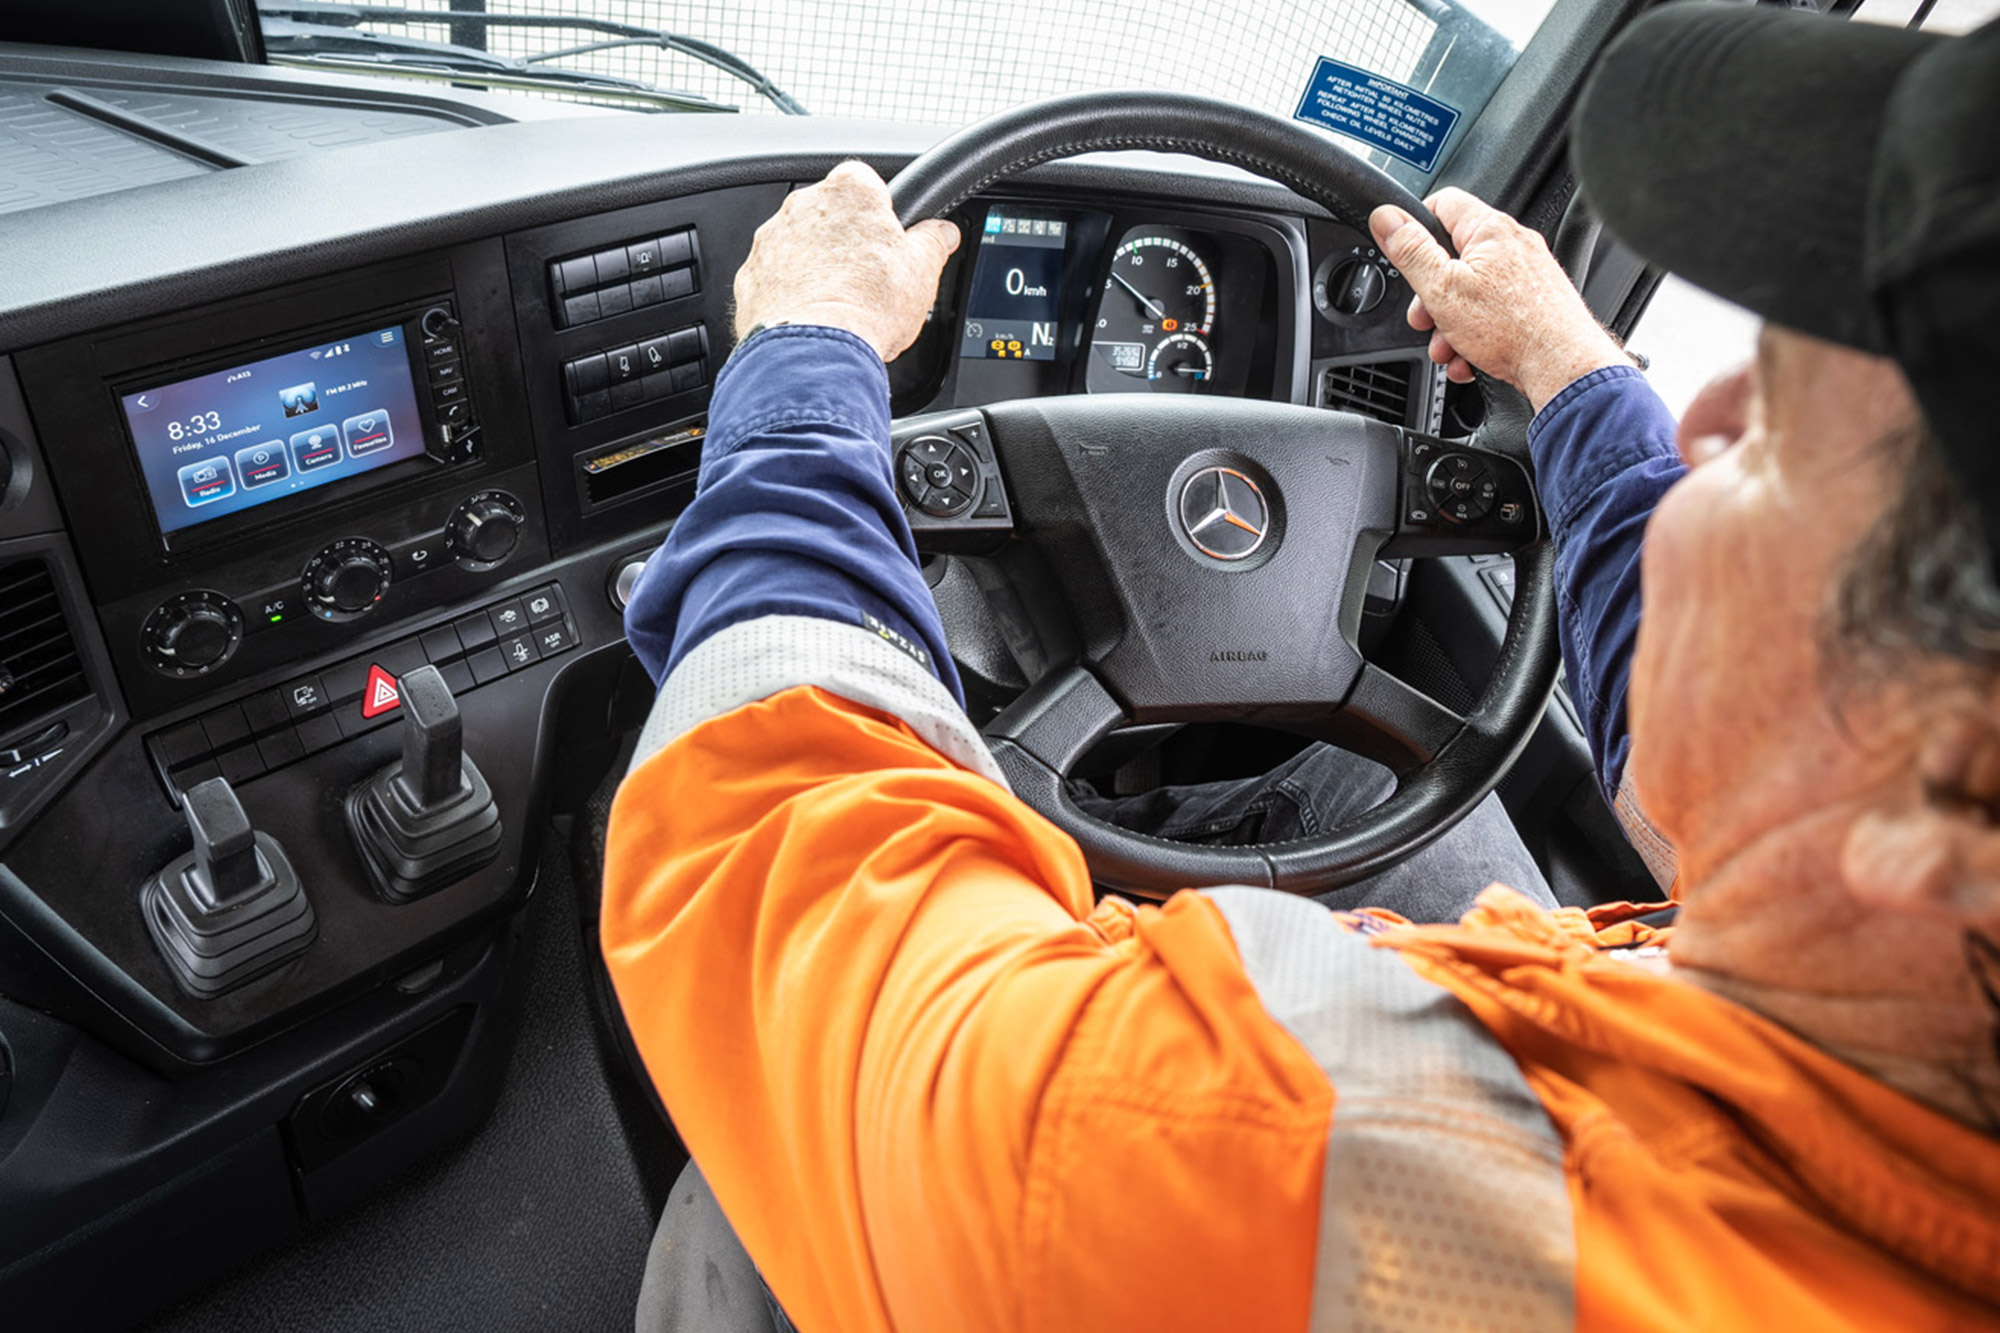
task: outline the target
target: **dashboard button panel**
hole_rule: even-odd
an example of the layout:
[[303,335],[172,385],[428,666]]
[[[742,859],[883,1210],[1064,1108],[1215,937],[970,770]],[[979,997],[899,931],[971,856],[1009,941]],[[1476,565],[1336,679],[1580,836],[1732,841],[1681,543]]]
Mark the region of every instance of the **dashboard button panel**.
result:
[[637,238],[590,253],[556,260],[547,265],[556,327],[568,328],[690,295],[699,289],[699,245],[693,228],[682,228],[664,234]]
[[[385,677],[393,684],[406,673],[428,663],[437,666],[456,695],[579,646],[579,630],[559,583],[549,583],[408,639],[396,641],[323,670],[212,709],[198,717],[148,736],[147,747],[158,775],[172,797],[207,777],[221,775],[238,784],[394,722],[401,713],[392,703],[370,708],[370,682]],[[505,614],[516,629],[496,640],[493,625]],[[485,637],[462,631],[465,625],[484,626]]]
[[708,382],[706,327],[693,324],[636,342],[623,343],[567,361],[562,369],[569,420],[577,425],[648,402],[697,389]]

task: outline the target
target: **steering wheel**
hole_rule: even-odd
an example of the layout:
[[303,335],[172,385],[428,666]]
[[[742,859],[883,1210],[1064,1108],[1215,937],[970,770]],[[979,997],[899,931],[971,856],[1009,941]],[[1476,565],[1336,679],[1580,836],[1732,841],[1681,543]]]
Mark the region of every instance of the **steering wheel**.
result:
[[[1027,398],[981,408],[1013,505],[1016,535],[1036,545],[1059,576],[1082,643],[1082,660],[1049,671],[984,729],[990,749],[1018,795],[1076,839],[1100,884],[1157,898],[1182,888],[1242,884],[1316,895],[1395,866],[1447,832],[1491,791],[1523,749],[1552,691],[1558,659],[1552,562],[1526,462],[1526,404],[1506,386],[1486,381],[1487,421],[1466,445],[1452,444],[1356,415],[1290,404],[1188,396]],[[1130,832],[1084,813],[1066,794],[1065,779],[1095,742],[1122,723],[1228,721],[1272,725],[1328,740],[1388,765],[1400,780],[1390,799],[1341,827],[1295,841],[1233,848],[1186,844]],[[1235,164],[1282,183],[1364,235],[1372,208],[1391,202],[1422,221],[1449,250],[1448,233],[1416,198],[1375,167],[1296,125],[1219,101],[1173,93],[1072,94],[1021,107],[969,127],[914,159],[889,186],[903,225],[944,214],[1005,175],[1050,160],[1098,150],[1164,150]],[[1516,555],[1516,598],[1495,671],[1474,709],[1460,715],[1367,661],[1355,645],[1368,574],[1377,557],[1506,551]]]

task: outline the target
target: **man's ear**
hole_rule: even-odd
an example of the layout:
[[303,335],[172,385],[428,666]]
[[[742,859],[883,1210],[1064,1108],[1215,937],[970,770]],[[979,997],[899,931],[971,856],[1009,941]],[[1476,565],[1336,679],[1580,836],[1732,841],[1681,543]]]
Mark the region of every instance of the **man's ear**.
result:
[[1931,720],[1909,779],[1851,825],[1842,850],[1842,873],[1851,892],[1860,900],[1887,909],[1951,917],[1972,930],[2000,927],[2000,728],[1990,710],[1978,708]]

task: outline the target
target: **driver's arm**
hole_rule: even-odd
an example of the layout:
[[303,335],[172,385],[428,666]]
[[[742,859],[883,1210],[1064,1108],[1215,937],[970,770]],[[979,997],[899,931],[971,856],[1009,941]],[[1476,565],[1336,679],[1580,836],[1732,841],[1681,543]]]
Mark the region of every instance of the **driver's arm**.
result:
[[1537,489],[1556,543],[1558,611],[1568,689],[1583,719],[1602,793],[1625,818],[1636,839],[1648,835],[1622,786],[1629,749],[1626,696],[1640,612],[1640,554],[1646,522],[1666,490],[1684,474],[1672,415],[1615,341],[1600,327],[1538,234],[1461,190],[1446,189],[1428,201],[1460,253],[1452,259],[1410,215],[1392,207],[1377,208],[1370,225],[1384,254],[1404,272],[1417,294],[1409,319],[1414,328],[1433,331],[1431,354],[1456,381],[1470,381],[1473,365],[1523,391],[1535,413],[1529,432]]
[[[611,818],[602,920],[603,944],[628,1024],[676,1124],[750,1253],[801,1328],[1306,1327],[1334,1090],[1318,1065],[1262,1006],[1214,900],[1185,894],[1163,908],[1097,907],[1075,844],[1008,793],[955,697],[943,636],[891,486],[884,360],[915,335],[951,243],[934,223],[903,234],[873,173],[853,166],[793,198],[764,232],[738,286],[739,324],[794,320],[751,338],[718,376],[698,497],[648,567],[627,617],[632,641],[662,690]],[[823,275],[808,292],[788,290],[789,275]]]

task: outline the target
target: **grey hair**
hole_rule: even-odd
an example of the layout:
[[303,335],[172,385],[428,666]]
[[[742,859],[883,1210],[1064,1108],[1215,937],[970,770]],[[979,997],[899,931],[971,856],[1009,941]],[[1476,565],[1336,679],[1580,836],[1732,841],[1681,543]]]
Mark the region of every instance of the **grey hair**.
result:
[[1920,421],[1886,436],[1879,446],[1882,464],[1901,481],[1899,493],[1858,546],[1838,594],[1834,618],[1834,646],[1839,656],[1888,666],[1919,653],[1956,660],[1987,676],[2000,675],[2000,590],[1983,526],[1927,426]]

